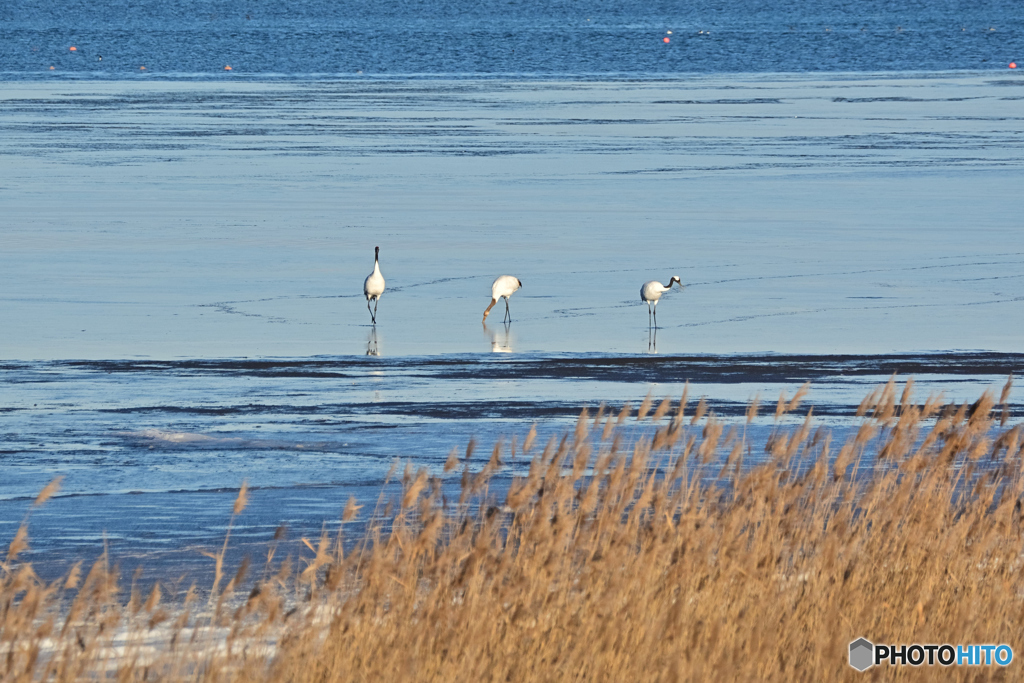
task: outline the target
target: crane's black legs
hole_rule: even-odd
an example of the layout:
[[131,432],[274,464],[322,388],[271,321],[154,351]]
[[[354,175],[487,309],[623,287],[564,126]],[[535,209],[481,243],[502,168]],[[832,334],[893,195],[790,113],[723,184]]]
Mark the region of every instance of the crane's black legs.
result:
[[[649,329],[652,327],[656,330],[657,328],[657,302],[655,301],[653,306],[651,305],[649,300],[647,303],[647,328]],[[652,326],[650,320],[652,315],[654,318],[654,322]]]
[[377,299],[374,299],[374,306],[372,310],[370,308],[370,300],[368,297],[367,302],[367,306],[368,310],[371,314],[372,325],[376,323],[375,318]]

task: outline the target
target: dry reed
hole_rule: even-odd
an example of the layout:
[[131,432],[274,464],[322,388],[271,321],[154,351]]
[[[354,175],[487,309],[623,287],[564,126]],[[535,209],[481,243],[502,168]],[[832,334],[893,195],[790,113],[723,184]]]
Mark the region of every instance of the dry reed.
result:
[[[438,478],[406,468],[401,496],[387,524],[372,522],[364,539],[346,552],[341,538],[302,539],[309,551],[299,562],[275,560],[275,544],[268,550],[265,570],[247,594],[237,594],[248,565],[243,565],[220,592],[227,539],[214,559],[217,576],[205,607],[192,590],[181,604],[162,605],[159,583],[145,600],[132,588],[126,599],[105,556],[83,575],[79,564],[63,580],[46,584],[19,557],[28,546],[28,518],[18,531],[0,568],[0,674],[5,681],[107,679],[122,681],[605,681],[802,680],[904,678],[1015,679],[1019,667],[876,668],[861,675],[847,665],[847,644],[860,636],[882,643],[1008,643],[1019,653],[1024,591],[1021,569],[1022,525],[1021,426],[1006,428],[1009,385],[998,403],[988,393],[969,406],[944,405],[938,398],[915,404],[910,382],[899,395],[894,380],[861,402],[862,425],[836,450],[827,431],[813,428],[810,412],[790,428],[784,419],[805,397],[807,386],[778,401],[767,442],[750,444],[746,427],[758,414],[754,401],[741,428],[727,431],[702,399],[688,425],[683,417],[686,401],[660,403],[645,430],[635,431],[628,406],[590,418],[585,409],[574,431],[539,448],[533,428],[518,453],[531,458],[528,476],[515,479],[502,495],[492,494],[493,476],[506,466],[502,442],[476,471],[469,467],[475,443],[470,442],[463,460],[461,504],[447,505]],[[232,523],[247,503],[244,486],[230,515]],[[361,507],[350,499],[343,513],[347,521],[359,516]],[[648,395],[635,418],[643,421],[654,403]],[[56,484],[39,495],[37,506],[56,491]],[[461,465],[454,450],[444,471]]]

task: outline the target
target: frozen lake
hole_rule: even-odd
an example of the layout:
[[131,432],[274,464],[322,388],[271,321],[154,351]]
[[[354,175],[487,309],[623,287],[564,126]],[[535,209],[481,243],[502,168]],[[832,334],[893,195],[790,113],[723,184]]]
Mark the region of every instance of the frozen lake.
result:
[[[385,356],[485,352],[506,346],[516,351],[639,353],[648,351],[647,315],[637,293],[642,282],[678,274],[687,287],[661,302],[659,353],[744,352],[858,353],[958,349],[1018,350],[1024,324],[1024,278],[1018,246],[1024,164],[1024,78],[984,75],[777,77],[754,75],[597,83],[458,81],[355,81],[266,84],[88,82],[8,83],[0,94],[0,194],[3,249],[0,253],[0,359],[291,356],[366,353],[370,328],[361,288],[378,244],[388,288],[381,302],[376,349]],[[512,300],[516,323],[507,338],[499,323],[479,324],[493,277],[513,273],[525,284]]]
[[[768,400],[808,379],[821,423],[843,430],[864,393],[893,372],[919,377],[918,395],[944,390],[951,401],[971,400],[1023,367],[1024,272],[1019,242],[1024,174],[1024,80],[1014,73],[803,75],[744,74],[587,81],[396,79],[241,82],[64,80],[6,82],[0,93],[0,379],[0,531],[16,527],[34,494],[54,475],[66,475],[64,493],[33,517],[33,543],[39,560],[95,554],[105,533],[114,550],[152,567],[207,563],[193,548],[217,543],[240,480],[258,487],[238,538],[261,544],[281,521],[312,535],[353,495],[372,502],[394,457],[439,470],[449,450],[477,435],[482,449],[537,422],[543,436],[571,425],[580,407],[680,394],[686,381],[723,416],[736,416],[758,391]],[[513,325],[480,324],[493,277],[513,273],[525,285],[511,300]],[[638,295],[641,282],[675,275],[687,286],[662,299],[656,340]],[[378,244],[387,285],[374,334],[361,290]]]

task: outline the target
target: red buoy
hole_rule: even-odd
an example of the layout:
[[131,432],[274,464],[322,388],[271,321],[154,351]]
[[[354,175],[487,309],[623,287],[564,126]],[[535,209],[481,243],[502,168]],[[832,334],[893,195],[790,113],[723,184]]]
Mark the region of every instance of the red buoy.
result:
[[670,38],[666,37],[664,37],[663,40],[664,43],[670,43]]
[[1017,64],[1015,62],[1011,62],[1009,65],[1009,68],[1013,69],[1017,68]]

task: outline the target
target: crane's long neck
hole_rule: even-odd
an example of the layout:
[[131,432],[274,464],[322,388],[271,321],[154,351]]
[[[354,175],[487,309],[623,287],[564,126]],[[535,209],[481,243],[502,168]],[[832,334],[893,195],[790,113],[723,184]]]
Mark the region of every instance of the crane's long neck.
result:
[[492,297],[491,301],[483,315],[484,320],[489,314],[490,310],[494,307],[497,302],[497,297]]

